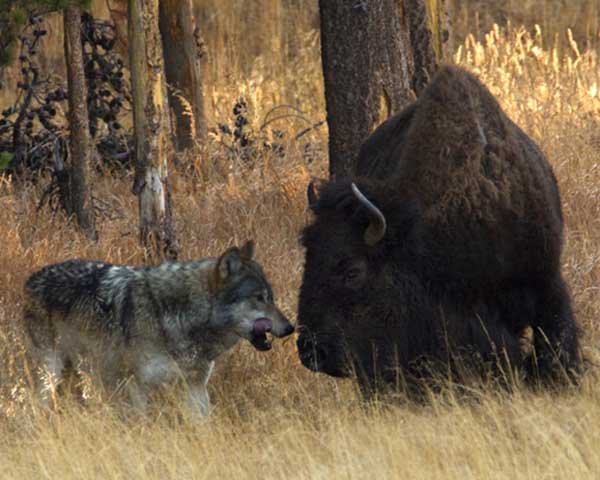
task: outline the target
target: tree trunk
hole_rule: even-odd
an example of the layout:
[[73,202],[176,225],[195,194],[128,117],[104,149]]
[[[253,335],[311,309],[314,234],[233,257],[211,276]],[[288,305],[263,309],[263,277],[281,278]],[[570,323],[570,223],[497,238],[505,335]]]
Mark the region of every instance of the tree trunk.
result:
[[376,1],[318,0],[321,19],[321,49],[324,79],[329,137],[330,175],[345,175],[351,171],[361,145],[375,127],[389,116],[397,113],[420,93],[436,70],[440,61],[449,60],[451,55],[450,27],[446,0],[380,0]]
[[153,256],[173,259],[177,257],[179,250],[173,223],[167,164],[167,150],[170,133],[162,48],[158,22],[158,0],[128,0],[128,28],[136,154],[134,183],[132,190],[139,198],[140,226],[140,240]]
[[414,71],[411,86],[418,96],[428,83],[431,77],[436,70],[438,65],[434,47],[434,40],[429,21],[425,0],[404,0],[406,7],[409,21],[410,41],[412,51],[414,66]]
[[451,61],[452,45],[450,33],[450,20],[445,0],[404,0],[409,20],[411,45],[414,64],[414,72],[412,82],[413,89],[418,96],[424,89],[442,61]]
[[90,183],[90,177],[93,149],[89,131],[89,122],[87,106],[87,90],[83,65],[83,56],[81,38],[81,11],[79,7],[71,5],[64,9],[64,47],[67,70],[70,138],[70,156],[68,164],[68,191],[60,193],[68,198],[62,199],[68,213],[75,215],[80,226],[88,238],[96,240],[97,235]]
[[169,87],[169,102],[175,114],[176,142],[179,151],[192,147],[195,139],[203,146],[206,140],[207,130],[205,119],[201,63],[202,48],[199,28],[195,24],[191,0],[160,0],[160,30],[163,42],[166,78]]
[[451,0],[429,0],[428,11],[432,13],[430,14],[431,22],[431,27],[434,38],[434,46],[437,58],[446,62],[452,62],[454,51],[454,45],[452,31],[452,20],[454,12],[452,10]]
[[339,176],[350,172],[362,143],[375,127],[389,116],[399,111],[412,99],[411,78],[413,69],[408,30],[408,25],[402,1],[395,0],[361,1],[335,0],[319,0],[321,20],[321,43],[329,138],[330,174]]

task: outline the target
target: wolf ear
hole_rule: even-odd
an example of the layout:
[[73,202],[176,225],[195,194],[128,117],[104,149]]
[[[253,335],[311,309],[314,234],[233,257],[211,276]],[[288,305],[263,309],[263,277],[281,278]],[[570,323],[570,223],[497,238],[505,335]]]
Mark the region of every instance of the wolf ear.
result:
[[223,281],[239,271],[242,265],[242,258],[240,250],[236,247],[231,247],[222,254],[222,256],[218,259],[216,271],[219,280]]
[[254,244],[253,240],[249,240],[241,247],[240,252],[241,257],[245,259],[246,260],[250,260],[253,258],[254,252]]

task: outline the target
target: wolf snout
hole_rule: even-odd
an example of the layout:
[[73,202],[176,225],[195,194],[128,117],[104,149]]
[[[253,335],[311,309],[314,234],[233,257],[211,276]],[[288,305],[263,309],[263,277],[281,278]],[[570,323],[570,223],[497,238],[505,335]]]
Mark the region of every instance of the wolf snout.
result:
[[272,318],[262,317],[257,318],[253,321],[249,339],[253,346],[259,350],[269,350],[271,347],[271,342],[272,338],[268,338],[267,335],[269,333],[274,337],[282,338],[294,333],[294,326],[283,316],[274,315]]
[[294,333],[295,329],[293,325],[291,324],[289,324],[285,327],[284,332],[284,336],[288,336]]
[[290,335],[295,331],[295,327],[286,319],[288,318],[283,317],[283,321],[275,322],[272,332],[273,335],[281,338],[286,337]]
[[[283,324],[274,321],[271,328],[265,332],[270,332],[274,336],[280,338],[286,337],[290,335],[295,332],[295,327],[291,323],[287,322]],[[256,331],[256,325],[255,323],[254,331]]]

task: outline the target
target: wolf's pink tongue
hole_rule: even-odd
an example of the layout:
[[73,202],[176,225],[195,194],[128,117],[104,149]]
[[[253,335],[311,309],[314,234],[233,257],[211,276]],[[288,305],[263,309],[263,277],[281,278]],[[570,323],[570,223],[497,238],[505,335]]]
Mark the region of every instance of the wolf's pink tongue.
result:
[[254,321],[253,328],[253,333],[258,334],[264,334],[271,331],[272,327],[272,323],[270,319],[266,318],[259,318]]

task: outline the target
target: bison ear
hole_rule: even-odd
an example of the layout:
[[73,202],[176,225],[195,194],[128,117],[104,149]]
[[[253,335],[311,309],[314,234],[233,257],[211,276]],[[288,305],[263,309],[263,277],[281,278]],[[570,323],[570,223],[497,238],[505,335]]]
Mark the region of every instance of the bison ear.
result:
[[217,262],[216,274],[219,281],[222,282],[226,280],[233,275],[240,271],[242,264],[242,258],[240,250],[236,247],[231,247],[223,253]]
[[307,192],[307,197],[309,208],[314,211],[317,207],[319,200],[318,195],[318,191],[325,182],[326,184],[326,180],[317,178],[312,178],[308,185]]
[[246,260],[250,260],[253,258],[254,252],[254,244],[253,240],[247,240],[245,244],[241,247],[240,252],[241,257],[245,259]]
[[318,198],[315,189],[314,182],[311,180],[309,184],[308,183],[307,194],[308,205],[310,209],[314,211],[318,202]]

